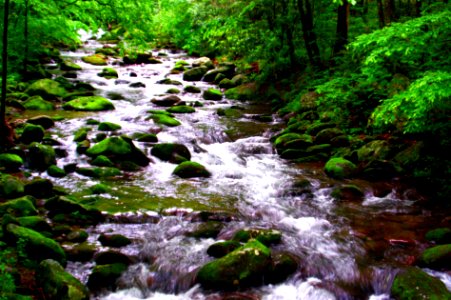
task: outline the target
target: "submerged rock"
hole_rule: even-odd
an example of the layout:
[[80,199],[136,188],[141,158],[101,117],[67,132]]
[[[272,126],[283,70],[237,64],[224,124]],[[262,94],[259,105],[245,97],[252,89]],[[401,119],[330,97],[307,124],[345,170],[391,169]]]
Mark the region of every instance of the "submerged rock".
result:
[[339,187],[334,188],[334,189],[331,194],[332,197],[338,200],[357,201],[362,201],[364,197],[364,192],[358,187],[354,185],[347,184]]

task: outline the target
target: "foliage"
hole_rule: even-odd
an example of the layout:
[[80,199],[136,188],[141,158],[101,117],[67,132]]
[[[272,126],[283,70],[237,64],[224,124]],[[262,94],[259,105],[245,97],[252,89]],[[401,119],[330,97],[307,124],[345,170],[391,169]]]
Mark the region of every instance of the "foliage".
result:
[[0,299],[6,299],[6,295],[14,292],[16,288],[15,284],[14,279],[9,270],[10,267],[15,264],[15,260],[11,256],[11,252],[8,250],[1,250],[0,253]]

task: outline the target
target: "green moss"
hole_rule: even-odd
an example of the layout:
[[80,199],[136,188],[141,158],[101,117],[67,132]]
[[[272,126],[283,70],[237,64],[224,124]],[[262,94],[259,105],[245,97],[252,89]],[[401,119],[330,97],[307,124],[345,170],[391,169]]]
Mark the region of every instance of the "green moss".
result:
[[107,65],[107,57],[101,54],[93,54],[95,55],[86,56],[82,57],[82,61],[89,64],[96,65],[100,66]]
[[120,137],[110,137],[96,144],[85,153],[90,156],[96,156],[100,155],[111,156],[111,155],[118,156],[124,156],[128,155],[132,153],[132,146],[126,141]]
[[204,75],[205,75],[208,70],[206,67],[195,67],[184,72],[183,76],[183,80],[188,81],[200,81]]
[[294,133],[286,133],[276,138],[275,142],[274,140],[274,145],[279,152],[288,148],[300,150],[305,149],[311,146],[312,144],[312,138],[310,135]]
[[121,172],[118,168],[110,167],[96,167],[92,168],[77,168],[76,171],[79,174],[90,177],[95,178],[104,178],[118,176],[122,174]]
[[42,217],[38,216],[28,216],[24,217],[21,217],[17,218],[17,220],[20,226],[28,228],[36,231],[42,233],[50,233],[52,232],[52,228],[48,222]]
[[451,294],[443,283],[438,279],[429,275],[420,269],[409,267],[396,275],[391,290],[391,296],[397,300],[415,300],[419,299],[440,300],[451,299]]
[[41,142],[45,134],[45,131],[43,127],[39,125],[29,124],[27,123],[24,128],[22,133],[20,139],[22,143],[29,144],[33,142]]
[[239,100],[243,101],[247,100],[251,100],[255,98],[256,96],[256,85],[254,84],[244,84],[233,88],[231,88],[225,92],[225,96],[229,99]]
[[29,98],[21,104],[25,107],[25,108],[29,110],[48,111],[54,110],[55,108],[53,103],[45,100],[40,96],[36,95]]
[[427,232],[425,238],[429,241],[436,242],[434,243],[441,244],[446,244],[451,243],[451,229],[449,228],[436,228],[438,229],[431,230]]
[[122,264],[118,264],[100,265],[95,266],[92,271],[88,279],[87,285],[90,290],[100,290],[104,288],[114,289],[116,285],[116,281],[127,268],[126,264]]
[[185,92],[190,93],[201,93],[201,89],[195,86],[189,85],[185,87],[184,90]]
[[36,215],[37,211],[35,207],[33,202],[34,198],[31,196],[25,196],[20,198],[19,198],[7,201],[8,202],[2,203],[0,205],[0,215],[3,215],[7,213],[17,217],[29,216]]
[[184,105],[177,105],[179,106],[174,106],[166,110],[169,112],[172,113],[194,113],[195,111],[195,109],[193,107]]
[[92,194],[100,194],[109,193],[107,192],[110,191],[110,187],[104,184],[97,184],[95,185],[90,187],[89,190],[90,190]]
[[103,155],[98,155],[91,163],[92,165],[106,167],[113,167],[114,165],[111,160],[107,157]]
[[28,161],[30,168],[40,170],[46,170],[50,166],[56,164],[56,155],[54,149],[50,146],[44,145],[34,142],[29,145],[28,151]]
[[111,247],[118,248],[126,246],[130,244],[131,244],[131,240],[123,235],[119,234],[101,234],[98,239],[102,246],[107,247]]
[[66,89],[62,85],[62,84],[57,81],[49,79],[42,79],[36,81],[30,85],[26,91],[25,91],[28,95],[33,96],[37,95],[47,100],[52,100],[65,97],[68,93]]
[[18,171],[23,165],[23,160],[19,155],[10,153],[4,153],[0,154],[0,171],[4,171],[11,172]]
[[103,77],[107,79],[111,79],[118,78],[118,73],[114,68],[108,67],[101,70],[103,71],[97,74],[97,75],[101,77]]
[[166,93],[173,94],[179,94],[180,92],[180,90],[176,88],[171,88],[167,90]]
[[83,141],[87,139],[88,132],[92,130],[89,128],[85,128],[85,127],[77,130],[74,134],[74,140],[75,142],[79,142]]
[[241,242],[246,242],[252,239],[255,239],[267,246],[269,246],[272,244],[276,244],[280,243],[282,235],[280,231],[272,229],[262,229],[252,228],[250,229],[242,229],[235,233],[233,240]]
[[48,175],[52,177],[58,178],[62,178],[62,177],[66,176],[66,172],[62,169],[55,165],[51,165],[47,170]]
[[357,167],[351,162],[343,158],[338,157],[340,158],[333,158],[328,161],[325,166],[325,171],[327,175],[333,178],[340,179],[348,178],[352,176],[356,173]]
[[118,130],[122,128],[120,125],[114,123],[108,122],[103,122],[98,125],[98,130],[103,131],[114,131]]
[[358,160],[361,161],[371,161],[376,159],[383,160],[387,159],[389,157],[392,150],[390,146],[387,141],[383,140],[377,140],[370,142],[363,146],[361,148],[357,150]]
[[238,242],[233,240],[228,241],[218,242],[211,245],[207,250],[207,254],[213,257],[218,258],[222,257],[233,251],[241,246],[242,245]]
[[180,163],[185,161],[189,161],[191,158],[191,154],[188,148],[182,144],[170,143],[160,143],[162,144],[157,144],[152,147],[151,154],[155,156],[164,161],[168,161],[174,163]]
[[176,120],[176,119],[171,117],[167,115],[161,114],[154,114],[149,117],[151,119],[157,124],[165,125],[171,127],[175,127],[181,125],[180,121]]
[[223,96],[221,91],[220,91],[216,89],[210,88],[206,90],[205,90],[202,96],[204,100],[213,100],[218,101],[216,100],[221,100]]
[[224,224],[220,222],[214,221],[210,221],[208,222],[202,223],[198,225],[195,229],[185,234],[189,237],[198,238],[216,238],[217,236],[224,227]]
[[60,69],[64,71],[78,71],[82,69],[79,65],[74,63],[71,61],[67,60],[63,60],[60,65]]
[[111,102],[105,98],[98,96],[88,96],[82,97],[67,102],[62,106],[65,110],[88,111],[97,111],[114,110],[115,108]]
[[190,161],[186,161],[181,163],[174,169],[173,174],[183,178],[205,177],[210,177],[211,173],[202,165],[198,163]]
[[447,269],[451,268],[451,244],[447,244],[445,245],[441,245],[429,248],[424,251],[421,255],[419,259],[419,265],[434,269]]

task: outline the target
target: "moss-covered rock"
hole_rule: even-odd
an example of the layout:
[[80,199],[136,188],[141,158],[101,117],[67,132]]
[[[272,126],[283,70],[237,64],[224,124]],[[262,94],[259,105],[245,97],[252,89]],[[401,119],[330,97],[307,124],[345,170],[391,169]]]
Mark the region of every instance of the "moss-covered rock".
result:
[[249,83],[250,84],[245,84],[232,88],[228,89],[225,93],[226,98],[231,99],[244,101],[247,100],[252,100],[256,98],[256,95],[257,89],[255,84]]
[[171,94],[179,94],[180,92],[180,90],[176,88],[171,88],[167,90],[166,93]]
[[241,246],[241,243],[237,241],[231,240],[228,241],[218,242],[211,245],[207,250],[207,254],[213,257],[218,258],[222,257],[228,254]]
[[59,215],[65,216],[67,217],[64,221],[70,224],[76,224],[78,225],[83,224],[87,225],[92,224],[96,224],[104,220],[104,217],[101,212],[97,209],[89,207],[77,202],[74,200],[64,196],[59,196],[48,199],[45,203],[45,207],[49,212],[48,214],[50,218],[54,218]]
[[354,185],[346,184],[348,185],[345,185],[334,188],[331,194],[332,197],[337,200],[354,201],[362,201],[364,197],[364,192],[358,187]]
[[114,110],[115,108],[113,104],[107,99],[100,96],[88,96],[82,97],[67,102],[62,106],[65,110],[88,111],[99,111]]
[[107,58],[105,55],[101,54],[93,54],[95,55],[86,56],[82,57],[82,61],[89,64],[96,65],[100,66],[107,65]]
[[54,126],[55,124],[54,120],[50,117],[45,115],[40,115],[31,118],[27,120],[27,124],[28,123],[41,126],[45,129],[48,129]]
[[157,124],[165,125],[166,126],[173,127],[180,126],[181,124],[181,122],[174,118],[168,115],[159,113],[154,113],[148,118],[151,119]]
[[81,243],[85,242],[88,238],[89,237],[88,233],[84,230],[73,230],[67,234],[66,239],[68,242],[77,243]]
[[110,122],[101,122],[98,126],[98,130],[103,131],[114,131],[118,130],[122,128],[119,124],[117,124]]
[[36,280],[37,284],[42,288],[42,292],[46,295],[46,299],[53,300],[88,300],[90,297],[88,289],[77,279],[69,273],[65,271],[63,267],[56,261],[51,259],[48,259],[41,262],[37,271]]
[[231,80],[227,78],[222,79],[219,83],[219,87],[223,89],[229,89],[237,86],[236,85],[232,80]]
[[101,234],[98,239],[102,246],[118,248],[126,246],[130,244],[131,244],[131,240],[123,235],[119,234]]
[[43,139],[45,132],[44,128],[42,126],[38,125],[30,124],[26,124],[21,135],[20,140],[21,142],[25,144],[29,144],[33,142],[41,142]]
[[204,288],[216,290],[230,290],[249,287],[259,285],[263,283],[263,275],[271,268],[271,253],[269,249],[258,241],[253,240],[223,257],[208,263],[202,267],[197,274],[196,281],[201,284]]
[[173,113],[194,113],[196,111],[193,107],[185,105],[178,105],[167,109],[168,112]]
[[273,284],[280,283],[284,281],[292,274],[296,271],[298,267],[298,263],[294,256],[288,253],[282,253],[277,253],[272,255],[272,259],[273,263],[270,272],[266,276],[266,282]]
[[339,157],[335,158],[333,158],[329,160],[326,164],[324,169],[327,175],[333,178],[340,179],[349,178],[353,176],[356,172],[357,168],[356,165],[349,161],[343,158]]
[[150,163],[150,159],[139,149],[136,147],[130,139],[122,137],[111,137],[103,140],[93,146],[86,151],[87,156],[96,157],[100,155],[104,155],[114,162],[127,161],[131,161],[141,166],[146,166]]
[[0,171],[7,172],[13,172],[17,171],[22,167],[24,162],[22,158],[19,155],[11,153],[3,153],[1,154],[0,155]]
[[42,217],[38,216],[27,216],[23,217],[18,217],[17,220],[19,225],[36,231],[42,233],[50,233],[52,232],[52,228],[48,222]]
[[128,256],[120,252],[112,250],[107,251],[101,252],[96,255],[94,259],[97,265],[106,265],[120,263],[125,265],[129,265],[133,262],[132,261]]
[[101,70],[103,71],[97,74],[97,75],[101,77],[103,77],[107,79],[114,79],[119,77],[118,74],[118,73],[115,69],[110,67],[107,67]]
[[221,74],[222,76],[220,77],[225,78],[227,78],[232,79],[235,74],[235,66],[233,65],[225,65],[215,69],[211,70],[207,72],[204,76],[202,80],[206,82],[220,82],[215,79]]
[[186,233],[186,236],[190,237],[199,238],[216,238],[220,232],[224,227],[224,224],[220,222],[214,221],[209,221],[200,224],[197,226],[192,230]]
[[165,78],[156,82],[157,84],[174,85],[184,85],[180,82],[175,80],[173,80],[169,78]]
[[97,291],[105,288],[110,289],[114,289],[116,286],[116,280],[120,277],[123,272],[127,270],[127,265],[121,264],[111,264],[107,265],[98,265],[94,267],[88,279],[87,285],[89,289],[93,291]]
[[445,245],[441,245],[432,247],[425,250],[421,255],[418,260],[418,264],[421,266],[433,269],[443,270],[447,270],[451,269],[451,244],[447,244]]
[[90,187],[89,190],[92,194],[102,194],[107,193],[111,190],[110,187],[104,184],[97,184]]
[[96,251],[96,247],[94,244],[90,244],[86,242],[79,244],[73,246],[73,247],[65,249],[66,253],[67,259],[71,261],[76,261],[85,262],[90,261],[93,257]]
[[35,178],[30,181],[31,182],[26,183],[25,188],[25,193],[34,197],[39,198],[45,198],[49,197],[53,195],[53,184],[49,179],[39,178]]
[[276,138],[274,142],[274,146],[279,153],[281,153],[285,150],[290,149],[300,150],[304,150],[313,145],[313,140],[311,136],[310,135],[294,133],[286,133]]
[[205,177],[210,177],[211,173],[202,165],[198,163],[190,161],[186,161],[181,163],[174,169],[173,174],[183,178]]
[[54,149],[50,146],[44,145],[34,142],[30,144],[28,150],[27,161],[30,168],[42,171],[46,170],[50,166],[56,164],[56,155]]
[[156,134],[150,133],[145,133],[137,132],[132,135],[132,139],[137,141],[140,142],[154,143],[158,142],[158,138]]
[[55,109],[54,103],[44,100],[41,96],[37,95],[29,98],[25,101],[22,104],[25,109],[30,110],[46,111],[50,111]]
[[40,96],[46,100],[54,100],[65,97],[69,93],[63,86],[60,82],[50,79],[42,79],[34,82],[26,89],[25,93],[31,96]]
[[151,102],[156,105],[158,106],[165,107],[169,107],[175,105],[180,102],[181,102],[181,100],[178,96],[174,95],[170,95],[162,99],[152,99]]
[[86,167],[80,167],[76,169],[76,173],[89,177],[96,178],[102,178],[113,177],[118,176],[122,174],[120,170],[118,168],[112,167],[92,167],[94,168]]
[[190,93],[201,93],[201,89],[198,87],[191,85],[189,85],[184,88],[184,90],[185,92]]
[[316,144],[330,144],[332,139],[338,136],[343,135],[343,131],[341,129],[337,128],[327,128],[322,130],[316,134],[315,139],[314,139]]
[[246,228],[248,229],[243,229],[236,232],[233,237],[233,240],[245,243],[246,242],[252,239],[255,239],[267,246],[269,246],[272,244],[276,244],[280,243],[282,235],[280,231],[272,229],[250,228]]
[[40,261],[47,259],[53,259],[65,266],[66,262],[66,258],[65,254],[63,250],[59,244],[53,240],[44,236],[38,232],[34,231],[34,230],[12,224],[8,224],[6,227],[6,233],[11,240],[15,242],[20,242],[27,258],[35,260]]
[[112,161],[107,157],[103,155],[99,155],[92,161],[91,162],[92,165],[103,167],[113,167],[114,165]]
[[62,177],[66,176],[66,172],[61,168],[55,165],[51,165],[47,170],[48,175],[52,177],[58,178],[62,178]]
[[451,242],[451,229],[449,228],[439,228],[428,231],[425,236],[428,241],[430,241],[434,242],[438,244],[450,244]]
[[63,60],[60,64],[60,69],[64,71],[78,71],[82,69],[79,65],[71,61],[67,60]]
[[185,145],[174,143],[160,143],[162,144],[157,144],[152,147],[151,152],[152,155],[164,161],[168,161],[172,163],[176,163],[177,164],[185,161],[189,161],[191,158],[191,154],[189,150]]
[[366,162],[376,160],[376,159],[380,160],[384,160],[388,159],[392,151],[392,150],[388,142],[384,140],[376,140],[368,143],[363,146],[359,149],[357,151],[358,160],[362,162]]
[[183,80],[188,81],[200,81],[204,75],[205,75],[208,70],[208,68],[204,67],[195,67],[184,72],[183,76]]
[[203,99],[208,100],[215,100],[213,101],[221,100],[223,96],[221,92],[221,91],[218,90],[213,88],[208,88],[210,89],[205,90],[203,94],[202,95]]
[[417,268],[409,267],[397,274],[391,288],[391,296],[397,300],[415,300],[419,299],[440,300],[451,299],[451,294],[443,283],[437,278],[431,276]]
[[19,217],[29,216],[33,216],[37,214],[37,211],[34,204],[35,200],[32,196],[23,196],[23,197],[11,200],[0,204],[0,215],[3,215],[7,213],[14,216]]
[[86,140],[89,132],[91,131],[91,128],[83,127],[79,129],[74,133],[74,141],[76,142],[80,142]]
[[220,108],[217,110],[217,114],[220,116],[224,116],[230,118],[239,118],[243,116],[243,110],[239,108],[229,107],[231,108]]

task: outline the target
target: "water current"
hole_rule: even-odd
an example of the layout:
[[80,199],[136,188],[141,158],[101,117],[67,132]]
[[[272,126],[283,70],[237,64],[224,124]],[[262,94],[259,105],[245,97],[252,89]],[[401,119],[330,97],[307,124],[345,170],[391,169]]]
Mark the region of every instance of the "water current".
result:
[[[266,300],[299,299],[325,300],[334,299],[390,299],[390,287],[398,268],[407,264],[423,247],[425,228],[435,221],[432,214],[416,205],[418,195],[408,191],[401,194],[395,189],[383,198],[374,196],[370,183],[356,181],[367,190],[364,203],[338,203],[330,197],[332,187],[338,183],[327,178],[318,164],[296,165],[282,159],[275,153],[269,139],[280,127],[282,121],[273,115],[273,122],[263,123],[255,120],[254,115],[271,114],[268,105],[260,103],[247,103],[224,99],[220,101],[206,101],[198,94],[182,93],[178,96],[188,103],[199,101],[204,105],[191,114],[179,114],[175,117],[182,122],[182,126],[161,128],[148,119],[148,109],[160,109],[149,101],[153,98],[161,98],[171,86],[183,90],[180,86],[157,84],[157,81],[167,78],[179,81],[185,86],[194,84],[203,90],[213,86],[204,82],[184,82],[181,74],[169,74],[175,62],[182,59],[190,63],[193,59],[184,53],[165,50],[154,51],[153,55],[163,52],[168,56],[160,56],[161,64],[120,66],[118,60],[110,58],[109,62],[119,73],[119,81],[96,76],[103,67],[90,65],[81,61],[81,57],[89,54],[102,45],[95,41],[88,41],[83,49],[73,52],[62,52],[64,56],[82,66],[82,71],[77,71],[77,80],[92,84],[100,95],[110,99],[120,94],[123,100],[113,100],[116,110],[98,113],[60,112],[68,117],[56,125],[51,132],[62,144],[67,155],[57,161],[60,166],[74,162],[80,166],[89,165],[84,156],[77,154],[73,133],[85,125],[88,118],[117,123],[123,127],[116,134],[130,135],[136,132],[157,132],[159,142],[175,142],[187,145],[192,155],[192,160],[203,164],[213,175],[207,179],[181,179],[172,175],[175,165],[149,155],[152,144],[133,142],[153,160],[149,166],[113,180],[97,180],[73,173],[55,182],[112,215],[107,222],[90,228],[90,242],[97,244],[97,236],[103,232],[120,233],[132,239],[133,243],[120,250],[135,260],[119,280],[117,290],[103,292],[95,299],[262,299]],[[219,240],[230,238],[235,231],[243,228],[272,228],[282,232],[282,243],[272,247],[272,251],[287,251],[299,258],[301,267],[282,284],[264,286],[233,293],[219,293],[205,290],[193,283],[196,269],[213,259],[206,254],[207,247]],[[223,221],[225,226],[216,239],[196,239],[184,235],[199,224],[198,213],[206,211]],[[67,270],[86,283],[92,263],[69,262]],[[218,108],[226,108],[237,105],[245,113],[239,118],[228,118],[217,114]],[[109,193],[90,196],[89,187],[102,182],[112,187]],[[450,274],[428,271],[439,277],[451,288]],[[307,181],[312,187],[313,193],[307,193],[299,186]],[[135,82],[145,83],[145,87],[133,88],[128,85]],[[98,131],[92,130],[88,136],[93,137]]]

